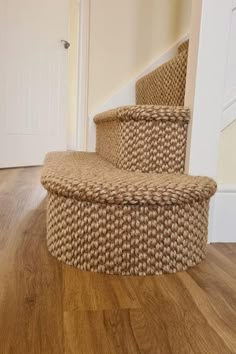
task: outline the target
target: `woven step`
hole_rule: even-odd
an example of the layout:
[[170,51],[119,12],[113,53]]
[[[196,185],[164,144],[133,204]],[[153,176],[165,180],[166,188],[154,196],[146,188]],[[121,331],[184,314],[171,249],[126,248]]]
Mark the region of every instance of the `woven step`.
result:
[[137,81],[136,86],[136,103],[140,105],[147,104],[155,104],[167,106],[184,106],[185,91],[186,81],[187,67],[188,53],[188,40],[179,46],[177,55],[172,59],[162,65]]
[[189,40],[184,41],[182,44],[179,45],[178,50],[178,54],[179,54],[184,51],[188,51],[189,47]]
[[185,175],[165,175],[147,174],[119,170],[107,161],[95,154],[75,153],[51,153],[47,156],[42,174],[42,183],[49,192],[48,203],[48,223],[47,238],[49,251],[61,261],[84,270],[124,275],[139,275],[169,273],[184,270],[197,264],[205,257],[207,238],[208,212],[209,199],[214,193],[216,189],[215,182],[205,177],[193,177]]
[[162,173],[184,173],[188,124],[190,116],[190,110],[183,107],[169,107],[150,105],[139,106],[137,105],[123,107],[102,113],[96,116],[94,120],[96,124],[97,138],[96,150],[98,154],[114,164],[117,168],[134,171]]
[[174,58],[143,77],[136,84],[136,106],[123,107],[100,114],[95,117],[97,136],[97,140],[96,150],[99,155],[105,158],[119,168],[134,171],[164,173],[184,173],[187,138],[187,131],[190,114],[189,110],[183,107],[184,103],[186,78],[188,51],[188,40],[179,46],[178,53]]

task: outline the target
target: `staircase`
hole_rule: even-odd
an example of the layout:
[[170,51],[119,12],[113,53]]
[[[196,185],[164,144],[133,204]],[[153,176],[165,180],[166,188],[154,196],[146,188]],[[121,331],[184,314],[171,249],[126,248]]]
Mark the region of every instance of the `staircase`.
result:
[[123,107],[97,115],[94,119],[97,131],[97,144],[96,153],[72,152],[54,152],[47,155],[42,173],[42,183],[48,192],[47,241],[49,252],[61,261],[84,270],[122,275],[150,275],[182,271],[198,264],[205,258],[208,228],[208,214],[209,200],[216,190],[216,182],[206,177],[195,177],[184,174],[188,122],[190,118],[189,110],[183,107],[186,75],[188,43],[184,43],[180,47],[176,57],[137,82],[137,105]]

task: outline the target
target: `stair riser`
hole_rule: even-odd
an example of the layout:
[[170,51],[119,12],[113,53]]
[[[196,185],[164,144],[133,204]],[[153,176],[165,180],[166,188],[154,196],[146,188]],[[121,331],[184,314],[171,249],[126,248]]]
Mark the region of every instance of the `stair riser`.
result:
[[187,136],[188,122],[184,121],[164,121],[160,120],[146,121],[137,121],[133,120],[123,121],[115,120],[97,124],[97,143],[96,150],[98,154],[111,162],[119,168],[134,171],[162,173],[184,173]]
[[50,253],[61,261],[86,271],[98,272],[121,275],[152,275],[166,273],[172,273],[185,270],[200,263],[205,257],[206,251],[208,226],[208,200],[202,200],[190,204],[163,206],[140,206],[104,204],[77,201],[73,199],[61,197],[50,192],[48,202],[48,223],[47,242]]
[[109,121],[104,123],[96,125],[96,151],[99,155],[112,163],[116,166],[118,166],[120,146],[121,142],[121,138],[120,129],[121,125],[119,121]]
[[136,103],[139,105],[151,105],[149,104],[168,106],[184,106],[185,90],[186,83],[187,63],[188,55],[187,46],[186,44],[181,47],[178,55],[171,60],[156,69],[150,73],[146,75],[137,81],[136,86]]

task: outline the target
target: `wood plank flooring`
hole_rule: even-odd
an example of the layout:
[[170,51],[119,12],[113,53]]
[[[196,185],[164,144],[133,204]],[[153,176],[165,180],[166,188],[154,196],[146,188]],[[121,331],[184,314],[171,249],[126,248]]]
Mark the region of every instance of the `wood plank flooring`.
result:
[[46,193],[40,185],[40,168],[20,168],[0,171],[0,354],[115,354],[151,353],[202,354],[217,354],[236,353],[236,244],[224,244],[209,245],[207,260],[197,267],[187,272],[154,277],[121,277],[83,272],[60,263],[48,254],[46,243]]

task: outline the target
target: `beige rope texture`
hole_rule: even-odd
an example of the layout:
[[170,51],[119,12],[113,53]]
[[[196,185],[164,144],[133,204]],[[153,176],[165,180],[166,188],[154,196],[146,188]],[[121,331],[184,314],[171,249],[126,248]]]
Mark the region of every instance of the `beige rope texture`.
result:
[[112,164],[100,157],[95,153],[66,152],[64,153],[49,153],[46,159],[41,178],[42,183],[48,191],[66,197],[89,202],[125,205],[129,204],[134,205],[166,205],[190,203],[203,199],[208,199],[215,193],[216,185],[214,181],[207,177],[197,177],[181,174],[146,174],[138,172],[130,172],[117,169]]
[[59,260],[82,270],[121,275],[155,275],[163,273],[172,273],[185,270],[199,263],[205,258],[206,253],[208,214],[208,200],[200,200],[190,204],[163,206],[151,206],[106,204],[92,203],[63,197],[56,194],[49,193],[48,204],[48,226],[47,239],[49,251]]
[[188,50],[188,43],[185,43],[179,47],[179,51],[178,55],[168,62],[159,67],[136,82],[136,104],[154,104],[172,106],[183,106],[184,104],[185,91],[186,79],[187,68]]
[[184,97],[188,43],[183,43],[178,50],[178,56],[141,80],[137,84],[137,105],[123,107],[100,114],[95,117],[97,132],[97,153],[57,152],[48,154],[42,171],[41,182],[48,191],[47,226],[47,241],[49,252],[61,261],[84,270],[122,275],[154,275],[185,270],[200,263],[205,258],[207,245],[209,200],[216,190],[216,184],[212,179],[205,177],[195,177],[183,174],[184,170],[188,124],[191,112],[182,106]]
[[188,123],[190,116],[189,109],[182,107],[174,107],[150,105],[136,106],[126,106],[97,115],[94,120],[96,124],[96,150],[99,155],[105,158],[119,168],[134,171],[162,173],[184,173]]
[[205,257],[207,234],[208,207],[209,199],[216,189],[216,183],[207,177],[195,177],[179,174],[168,175],[146,174],[138,172],[123,171],[116,168],[110,163],[94,153],[86,153],[68,152],[66,153],[52,153],[47,156],[42,173],[42,183],[49,192],[48,209],[48,228],[47,237],[49,251],[60,260],[84,270],[124,275],[149,275],[180,271],[197,264]]

